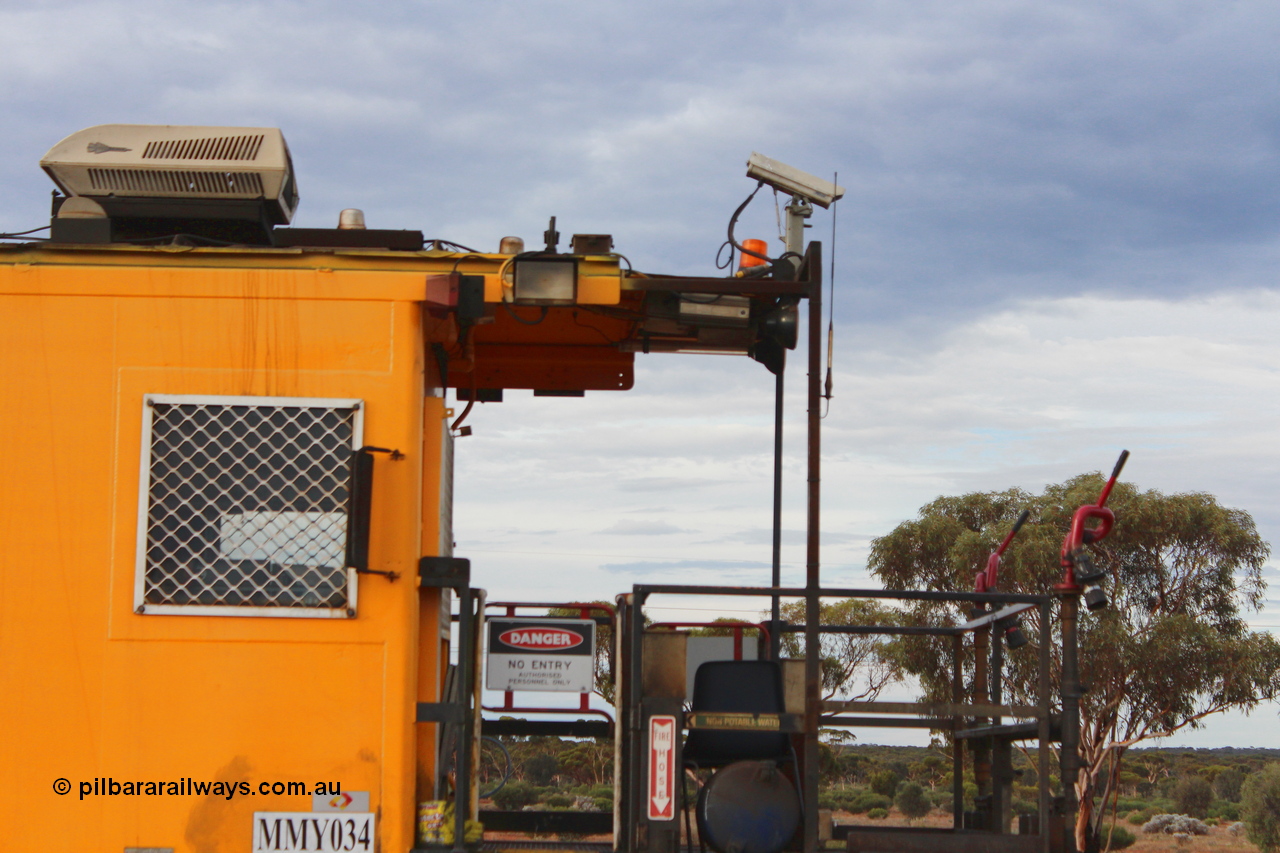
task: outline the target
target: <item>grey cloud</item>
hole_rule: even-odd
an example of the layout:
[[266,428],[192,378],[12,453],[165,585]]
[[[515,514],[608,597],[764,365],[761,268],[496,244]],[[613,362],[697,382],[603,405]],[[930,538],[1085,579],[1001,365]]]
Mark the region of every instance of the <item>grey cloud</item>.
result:
[[615,487],[620,491],[627,492],[657,492],[688,491],[713,487],[723,485],[723,482],[707,479],[701,479],[678,477],[631,477],[619,481]]
[[[281,124],[294,149],[304,199],[298,224],[327,225],[341,207],[360,206],[381,227],[415,227],[485,249],[504,233],[535,234],[554,213],[568,230],[609,231],[643,268],[706,273],[730,210],[750,188],[741,163],[754,148],[820,174],[838,170],[847,188],[837,249],[843,316],[899,321],[915,313],[954,319],[1018,295],[1116,290],[1130,293],[1237,287],[1271,270],[1280,216],[1280,98],[1273,87],[1280,61],[1271,44],[1280,9],[1264,3],[1138,2],[849,4],[844,2],[659,4],[388,3],[372,9],[335,3],[210,4],[117,2],[57,3],[0,12],[0,73],[13,83],[0,97],[7,155],[0,163],[0,189],[10,201],[3,228],[30,227],[46,216],[47,184],[34,162],[65,133],[98,122]],[[770,236],[774,229],[771,199],[763,198],[745,214],[742,232]],[[819,215],[814,234],[825,239],[829,221]]]
[[[740,530],[714,541],[737,542],[749,544],[767,544],[772,542],[772,527]],[[861,535],[824,531],[821,535],[822,544],[844,544],[854,542],[868,542],[868,537]],[[783,528],[782,533],[782,543],[793,545],[803,545],[806,541],[806,530],[797,528]]]
[[701,571],[722,573],[749,570],[753,572],[770,568],[768,563],[753,561],[687,560],[641,560],[632,562],[603,564],[600,568],[609,572],[635,574],[668,573],[676,571]]
[[598,532],[606,534],[650,536],[657,535],[666,535],[690,532],[684,529],[663,521],[630,519],[620,519],[612,525]]

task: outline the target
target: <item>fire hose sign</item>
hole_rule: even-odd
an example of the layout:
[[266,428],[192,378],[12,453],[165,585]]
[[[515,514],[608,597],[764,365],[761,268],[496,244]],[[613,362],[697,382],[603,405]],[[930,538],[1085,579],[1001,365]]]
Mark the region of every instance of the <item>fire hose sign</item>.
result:
[[650,718],[649,733],[649,761],[648,820],[673,820],[675,816],[675,742],[678,730],[676,718],[671,715],[655,715]]
[[590,692],[593,688],[595,648],[595,622],[587,619],[511,618],[489,618],[488,623],[488,646],[486,688],[497,691]]

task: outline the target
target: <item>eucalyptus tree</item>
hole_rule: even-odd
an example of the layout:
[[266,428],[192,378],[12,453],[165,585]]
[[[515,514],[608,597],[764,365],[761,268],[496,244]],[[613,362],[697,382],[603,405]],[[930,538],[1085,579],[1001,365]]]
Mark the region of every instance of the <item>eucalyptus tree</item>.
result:
[[[1266,585],[1260,573],[1270,552],[1248,512],[1221,506],[1213,496],[1202,493],[1168,495],[1119,482],[1107,502],[1117,517],[1111,534],[1092,548],[1095,562],[1106,571],[1110,608],[1082,615],[1079,626],[1081,679],[1087,690],[1080,703],[1080,772],[1074,782],[1080,805],[1075,835],[1081,850],[1088,831],[1098,825],[1093,802],[1111,803],[1122,755],[1132,745],[1200,725],[1209,716],[1234,708],[1248,711],[1280,694],[1280,644],[1269,633],[1250,631],[1244,614],[1261,608]],[[1059,549],[1076,507],[1095,502],[1104,480],[1099,474],[1086,474],[1046,488],[1039,496],[1020,489],[939,498],[923,507],[918,515],[872,543],[868,567],[887,587],[936,590],[973,589],[973,578],[1023,509],[1031,510],[1031,520],[1014,540],[1000,565],[1000,591],[1045,593],[1061,580]],[[919,680],[927,700],[946,700],[951,694],[949,651],[942,643],[912,636],[902,641],[900,666]],[[1034,702],[1037,652],[1044,631],[1033,612],[1022,629],[1031,643],[1007,655],[1005,699],[1016,702]],[[916,617],[958,623],[968,616],[951,606],[927,603],[918,606]],[[1059,648],[1050,636],[1054,679],[1060,676]],[[967,662],[966,679],[972,679],[972,660]]]
[[[893,645],[883,635],[828,632],[821,635],[820,643],[822,699],[873,700],[887,687],[900,679],[902,674]],[[855,625],[866,626],[894,625],[901,615],[873,600],[846,599],[820,602],[820,621],[825,626]],[[781,648],[783,657],[800,658],[804,656],[804,634],[797,632],[788,632],[782,636]],[[805,616],[805,602],[795,601],[782,606],[781,614],[785,622],[803,623]]]

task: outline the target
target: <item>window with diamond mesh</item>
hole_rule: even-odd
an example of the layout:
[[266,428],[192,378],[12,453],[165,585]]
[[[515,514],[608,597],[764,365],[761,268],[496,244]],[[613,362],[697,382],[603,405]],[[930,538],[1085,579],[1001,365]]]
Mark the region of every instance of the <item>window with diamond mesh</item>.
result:
[[275,398],[180,397],[151,395],[147,399],[141,506],[139,576],[136,603],[146,612],[227,612],[222,608],[262,608],[261,615],[312,615],[319,611],[346,611],[350,598],[346,565],[348,482],[352,452],[359,446],[360,408],[358,401]]

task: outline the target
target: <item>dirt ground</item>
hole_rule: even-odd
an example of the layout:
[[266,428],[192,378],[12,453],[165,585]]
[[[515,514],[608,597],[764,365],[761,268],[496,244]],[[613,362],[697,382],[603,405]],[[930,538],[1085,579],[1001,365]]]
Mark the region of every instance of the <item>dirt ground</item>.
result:
[[[1170,836],[1141,834],[1140,829],[1123,822],[1119,824],[1137,836],[1136,842],[1126,850],[1132,853],[1258,853],[1258,848],[1242,836],[1233,836],[1227,830],[1227,825],[1211,827],[1209,834],[1180,840]],[[835,823],[850,824],[892,826],[907,826],[909,822],[894,810],[887,818],[873,821],[864,816],[838,811],[834,814]],[[922,827],[945,828],[952,825],[951,814],[936,810],[929,815],[910,825]],[[514,840],[529,837],[519,833],[506,833],[486,832],[485,841]],[[610,837],[602,835],[560,840],[594,841],[607,842]],[[843,845],[830,841],[828,849],[843,849]],[[557,836],[541,836],[540,840],[552,840]]]
[[[1125,850],[1134,853],[1258,853],[1258,848],[1243,836],[1234,836],[1227,831],[1228,824],[1211,827],[1208,835],[1179,840],[1171,836],[1142,834],[1139,828],[1122,821],[1118,825],[1132,832],[1137,838],[1136,842]],[[893,809],[887,818],[875,821],[870,820],[864,815],[854,815],[841,811],[835,813],[834,818],[837,823],[849,823],[869,825],[907,826],[909,822]],[[929,815],[914,822],[915,826],[939,828],[951,827],[952,815],[936,810]]]
[[1127,850],[1139,853],[1257,853],[1258,848],[1243,836],[1232,836],[1225,825],[1210,828],[1209,834],[1182,840],[1160,835],[1144,835],[1135,831],[1138,840]]

